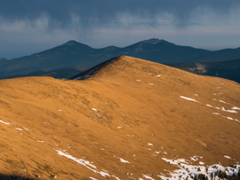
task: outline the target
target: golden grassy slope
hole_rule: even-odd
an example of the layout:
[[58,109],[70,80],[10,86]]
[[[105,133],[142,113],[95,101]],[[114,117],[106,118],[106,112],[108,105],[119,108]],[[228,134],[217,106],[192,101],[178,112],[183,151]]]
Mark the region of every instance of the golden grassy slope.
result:
[[[75,158],[89,160],[100,171],[107,170],[110,175],[114,175],[122,179],[133,177],[143,178],[142,174],[153,174],[153,178],[162,173],[167,173],[163,169],[172,170],[176,168],[164,161],[161,157],[190,159],[194,155],[203,156],[201,160],[208,165],[220,162],[224,165],[233,164],[240,160],[240,130],[240,123],[236,121],[230,121],[227,117],[240,120],[239,111],[235,113],[224,112],[218,109],[207,107],[206,104],[230,110],[234,106],[240,107],[240,85],[234,82],[220,78],[195,75],[159,64],[125,56],[106,66],[86,80],[80,81],[74,81],[70,80],[64,81],[46,77],[29,77],[4,80],[0,80],[0,120],[14,125],[0,123],[0,173],[47,179],[57,177],[57,179],[89,179],[93,177],[99,179],[107,179],[72,160],[59,155],[56,150],[64,150]],[[199,103],[180,98],[180,95],[198,100]],[[119,158],[129,161],[130,163],[122,163]],[[225,159],[224,155],[230,156],[233,160]],[[231,104],[219,103],[219,99]],[[222,113],[216,116],[212,113]],[[155,151],[161,151],[158,155]],[[192,163],[198,165],[198,161]],[[115,179],[113,176],[108,179]]]

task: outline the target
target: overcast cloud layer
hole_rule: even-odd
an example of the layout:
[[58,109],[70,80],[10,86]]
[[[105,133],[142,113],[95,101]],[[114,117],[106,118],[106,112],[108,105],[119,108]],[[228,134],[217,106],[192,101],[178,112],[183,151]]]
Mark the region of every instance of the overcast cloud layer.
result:
[[[239,21],[240,13],[240,0],[120,0],[46,0],[0,0],[0,56],[15,53],[28,53],[49,48],[54,45],[58,45],[72,39],[88,44],[94,47],[103,47],[107,45],[117,45],[122,46],[142,40],[153,37],[164,39],[177,43],[194,46],[195,45],[204,48],[203,36],[207,39],[212,38],[209,42],[205,42],[207,48],[218,48],[216,44],[209,45],[210,41],[214,41],[220,43],[226,43],[226,46],[240,46],[236,44],[236,38],[240,36],[240,25]],[[15,51],[9,47],[19,47]],[[18,46],[21,44],[26,46],[26,48]],[[220,36],[224,41],[219,41]],[[36,46],[32,47],[33,43]]]

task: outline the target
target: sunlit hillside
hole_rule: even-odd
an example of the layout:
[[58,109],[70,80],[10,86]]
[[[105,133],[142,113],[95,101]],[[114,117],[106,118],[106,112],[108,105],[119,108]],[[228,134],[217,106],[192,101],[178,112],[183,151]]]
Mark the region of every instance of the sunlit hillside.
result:
[[[191,179],[194,175],[201,174],[210,177],[226,166],[239,164],[240,158],[240,84],[224,79],[197,75],[156,63],[126,56],[122,57],[104,67],[85,80],[61,80],[48,77],[31,77],[0,80],[0,174],[40,179],[86,180],[103,179],[176,179],[185,178]],[[240,167],[239,165],[227,168],[226,175],[237,174]]]

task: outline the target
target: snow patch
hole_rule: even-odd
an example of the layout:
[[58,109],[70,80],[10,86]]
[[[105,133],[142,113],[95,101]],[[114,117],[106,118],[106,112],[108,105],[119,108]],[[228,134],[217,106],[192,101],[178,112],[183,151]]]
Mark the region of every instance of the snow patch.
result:
[[44,143],[44,141],[37,140],[37,142],[42,143]]
[[205,105],[209,107],[214,107],[212,105],[206,104]]
[[97,179],[92,177],[88,177],[93,180],[99,180]]
[[232,159],[231,158],[230,156],[225,156],[227,155],[223,156],[228,159]]
[[130,165],[130,162],[121,158],[120,157],[120,162],[125,163],[129,163]]
[[222,100],[219,100],[219,102],[226,104],[232,105],[231,104],[226,102]]
[[7,125],[14,125],[14,124],[2,121],[1,119],[0,122]]
[[16,128],[15,129],[23,131],[22,130],[24,129],[20,128]]
[[[78,159],[75,157],[74,157],[71,155],[61,151],[53,149],[59,154],[57,155],[63,156],[78,163],[79,164],[83,165],[84,166],[88,169],[92,171],[97,174],[99,174],[104,177],[111,177],[111,175],[107,172],[100,171],[96,170],[98,168],[90,163],[90,162],[83,159]],[[116,178],[115,175],[114,177]]]
[[239,113],[237,111],[233,110],[226,110],[223,106],[221,110],[225,112],[234,113]]
[[[236,165],[235,167],[223,167],[223,166],[219,164],[215,164],[210,166],[203,166],[204,162],[200,162],[198,163],[202,165],[193,166],[195,165],[190,165],[183,163],[179,163],[179,159],[175,160],[165,158],[161,158],[165,161],[178,167],[180,169],[175,170],[172,172],[170,172],[170,177],[167,177],[163,175],[159,175],[158,177],[162,178],[160,179],[168,180],[189,179],[194,179],[194,177],[198,177],[201,174],[208,178],[208,179],[212,179],[211,176],[211,174],[216,175],[220,170],[225,172],[228,175],[232,176],[234,172],[235,175],[237,175],[240,165]],[[197,162],[198,157],[201,158],[203,158],[198,156],[194,156],[190,159]],[[215,178],[218,179],[220,178]]]
[[154,180],[156,180],[151,177],[147,175],[144,175],[143,173],[143,177],[147,179]]
[[196,100],[195,99],[183,96],[180,96],[180,98],[184,98],[183,99],[195,102],[200,102]]
[[233,110],[240,110],[240,108],[236,107],[232,107]]

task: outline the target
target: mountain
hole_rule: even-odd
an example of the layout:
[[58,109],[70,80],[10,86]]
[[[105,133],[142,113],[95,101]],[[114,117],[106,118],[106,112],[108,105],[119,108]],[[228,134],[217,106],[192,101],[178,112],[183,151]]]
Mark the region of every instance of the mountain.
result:
[[214,61],[218,61],[229,60],[233,58],[240,58],[240,49],[228,49],[217,51],[211,51],[185,46],[179,46],[164,40],[154,39],[150,39],[125,47],[121,48],[113,46],[105,47],[107,48],[95,49],[86,45],[72,40],[64,44],[48,50],[28,56],[27,56],[6,61],[0,61],[0,78],[15,77],[23,76],[40,71],[44,71],[46,72],[71,68],[81,71],[85,71],[109,59],[119,56],[126,55],[134,57],[146,59],[154,62],[170,64],[176,63],[189,62]]
[[201,58],[201,62],[213,62],[226,61],[235,59],[239,59],[240,47],[239,48],[233,49],[225,49],[216,51],[209,56],[202,59]]
[[175,45],[164,40],[153,39],[147,40],[146,40],[132,45],[127,47],[123,48],[121,52],[122,55],[127,55],[135,57],[140,58],[146,59],[155,62],[162,63],[166,63],[187,62],[194,62],[198,61],[202,58],[203,58],[207,56],[212,52],[206,50],[191,48],[193,47]]
[[237,82],[240,83],[240,59],[236,59],[238,60],[225,61],[221,62],[211,62],[191,63],[185,63],[171,64],[170,66],[178,68],[186,71],[191,72],[196,74],[214,76],[229,79]]
[[240,120],[239,116],[240,110],[240,85],[235,82],[220,78],[197,75],[164,65],[131,57],[123,56],[113,60],[83,80],[62,80],[49,77],[26,77],[0,80],[0,140],[0,177],[6,178],[11,177],[38,179],[81,180],[108,179],[180,179],[205,178],[218,177],[222,179],[231,176],[236,179],[240,177],[240,146],[238,142],[240,138]]

